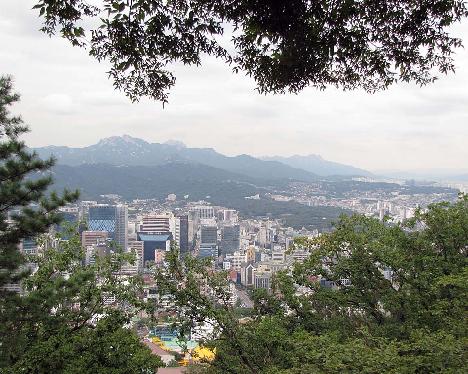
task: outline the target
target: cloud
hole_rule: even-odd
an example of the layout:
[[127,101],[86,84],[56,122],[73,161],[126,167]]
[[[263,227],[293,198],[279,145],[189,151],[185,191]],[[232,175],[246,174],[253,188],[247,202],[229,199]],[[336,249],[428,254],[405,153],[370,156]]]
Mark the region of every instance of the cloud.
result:
[[72,114],[76,112],[75,106],[71,97],[67,94],[53,93],[55,94],[50,94],[43,98],[44,109],[54,113],[62,115],[64,114],[68,115]]
[[101,107],[103,106],[107,107],[120,106],[131,106],[129,100],[117,92],[112,90],[113,91],[98,91],[90,90],[83,92],[80,96],[80,101],[83,106],[97,106]]

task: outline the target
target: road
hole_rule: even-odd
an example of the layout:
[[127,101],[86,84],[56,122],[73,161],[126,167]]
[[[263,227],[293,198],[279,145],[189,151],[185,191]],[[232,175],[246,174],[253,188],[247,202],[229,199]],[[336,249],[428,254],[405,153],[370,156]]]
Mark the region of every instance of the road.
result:
[[243,307],[249,308],[253,308],[253,302],[250,298],[245,290],[236,289],[237,293],[238,296],[241,302]]

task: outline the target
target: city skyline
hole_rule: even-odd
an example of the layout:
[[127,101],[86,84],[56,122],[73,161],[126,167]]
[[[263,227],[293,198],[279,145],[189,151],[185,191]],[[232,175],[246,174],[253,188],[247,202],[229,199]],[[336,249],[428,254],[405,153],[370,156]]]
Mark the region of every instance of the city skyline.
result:
[[[144,99],[139,104],[133,104],[121,93],[113,90],[112,82],[106,79],[106,67],[87,56],[86,51],[74,48],[58,37],[50,38],[38,31],[40,24],[36,12],[31,10],[32,2],[6,2],[0,25],[4,31],[0,41],[4,47],[0,53],[1,72],[14,75],[16,88],[22,95],[22,102],[14,107],[14,113],[20,113],[32,130],[25,138],[28,146],[35,147],[53,144],[77,147],[86,146],[106,137],[125,134],[160,143],[173,139],[182,141],[191,147],[210,147],[226,155],[248,154],[259,157],[267,155],[319,154],[326,159],[371,170],[388,169],[408,170],[417,169],[466,169],[468,135],[465,88],[468,83],[468,53],[461,49],[456,57],[457,73],[441,77],[435,84],[421,88],[414,85],[398,85],[372,96],[361,91],[345,92],[330,88],[322,92],[308,88],[298,95],[260,95],[254,91],[255,85],[252,79],[231,73],[230,68],[210,58],[204,60],[202,68],[174,66],[178,80],[170,95],[168,105],[163,109],[161,104]],[[467,27],[458,27],[455,33],[462,37],[467,34]]]

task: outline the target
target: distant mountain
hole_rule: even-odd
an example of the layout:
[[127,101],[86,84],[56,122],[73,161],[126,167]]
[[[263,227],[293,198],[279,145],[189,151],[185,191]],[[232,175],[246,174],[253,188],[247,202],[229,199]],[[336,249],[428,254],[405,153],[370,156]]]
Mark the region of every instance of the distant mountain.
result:
[[[51,188],[59,191],[65,188],[80,190],[82,199],[99,199],[102,194],[117,194],[128,200],[139,198],[153,198],[164,199],[169,193],[175,193],[178,199],[182,199],[187,194],[189,201],[206,200],[215,205],[227,206],[236,209],[245,217],[267,216],[274,219],[282,219],[286,225],[299,229],[305,227],[312,229],[329,230],[332,222],[337,220],[339,215],[348,211],[336,207],[320,206],[311,207],[290,201],[286,202],[274,201],[265,194],[272,190],[255,184],[255,179],[242,175],[200,164],[177,162],[170,162],[163,165],[149,166],[114,166],[107,164],[84,164],[76,166],[62,165],[56,165],[53,169],[54,184]],[[244,198],[259,194],[260,200],[245,199]]]
[[270,179],[292,179],[306,181],[312,181],[317,180],[317,176],[310,172],[286,165],[277,161],[265,161],[246,155],[230,157],[221,154],[210,148],[188,148],[182,142],[170,141],[164,144],[156,143],[149,143],[143,140],[125,135],[121,137],[116,136],[104,139],[93,145],[81,148],[74,148],[59,146],[51,146],[35,149],[42,158],[54,155],[57,159],[59,164],[74,166],[86,164],[107,164],[119,166],[155,166],[175,162],[196,163],[255,178]]
[[76,166],[62,165],[56,165],[53,169],[54,184],[53,188],[57,190],[78,188],[81,192],[82,198],[89,199],[94,199],[104,194],[118,194],[126,199],[145,198],[165,198],[169,193],[174,193],[179,196],[190,195],[190,199],[199,200],[211,195],[217,195],[223,192],[221,186],[226,189],[225,195],[233,193],[236,197],[250,196],[258,193],[261,188],[256,186],[248,177],[220,169],[210,167],[205,165],[179,162],[170,162],[163,165],[149,166],[115,166],[107,164],[85,164]]
[[332,176],[336,175],[345,176],[372,176],[373,174],[366,170],[343,164],[326,160],[320,156],[311,154],[306,156],[296,155],[289,157],[274,156],[270,157],[262,157],[263,160],[280,162],[295,168],[302,169],[320,176]]

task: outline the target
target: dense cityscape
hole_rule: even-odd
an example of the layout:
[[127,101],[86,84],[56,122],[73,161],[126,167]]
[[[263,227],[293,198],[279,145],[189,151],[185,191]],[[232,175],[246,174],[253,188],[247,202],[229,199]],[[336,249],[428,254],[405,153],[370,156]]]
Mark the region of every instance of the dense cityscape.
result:
[[[20,249],[32,261],[29,266],[34,269],[34,257],[67,237],[65,233],[71,226],[77,230],[84,253],[84,265],[91,265],[99,258],[120,249],[135,256],[134,263],[126,263],[117,275],[124,278],[139,275],[144,279],[144,293],[139,296],[146,302],[154,300],[161,314],[171,303],[159,298],[153,274],[154,269],[164,267],[166,254],[176,247],[182,257],[188,255],[209,261],[215,272],[225,272],[229,285],[229,305],[244,311],[253,307],[253,302],[249,296],[249,290],[264,289],[270,292],[273,275],[279,271],[290,270],[295,263],[304,261],[310,255],[310,251],[295,244],[294,239],[304,237],[311,239],[319,237],[323,231],[323,225],[316,228],[295,228],[286,226],[282,220],[265,217],[244,217],[236,210],[229,207],[215,206],[206,201],[188,201],[187,196],[181,198],[171,192],[165,199],[136,199],[128,202],[114,194],[102,195],[99,201],[84,201],[59,209],[64,222],[49,233],[51,239],[40,244],[33,238],[21,241]],[[278,202],[293,201],[309,206],[330,206],[342,208],[345,214],[359,213],[385,221],[389,224],[398,224],[413,217],[416,209],[424,210],[427,205],[443,201],[456,201],[457,190],[445,188],[434,193],[406,194],[398,189],[409,185],[414,186],[414,182],[396,181],[391,192],[381,188],[370,188],[363,192],[362,188],[345,193],[342,197],[329,196],[321,190],[322,184],[315,183],[292,182],[286,194],[267,193],[263,196],[245,196],[247,200],[271,199]],[[195,328],[185,342],[178,340],[177,333],[167,322],[167,316],[154,326],[142,323],[148,316],[140,313],[132,321],[133,328],[137,328],[142,340],[169,365],[184,366],[199,359],[200,352],[209,356],[213,354],[196,343],[210,337],[213,329],[203,323]],[[333,283],[321,278],[322,287],[334,287]],[[381,183],[356,177],[358,183]],[[117,306],[115,298],[109,297],[105,303]],[[385,269],[385,275],[391,280],[391,269]],[[331,224],[324,232],[333,230]]]
[[468,373],[468,139],[467,122],[468,52],[466,48],[468,0],[413,1],[141,0],[2,0],[0,7],[0,352],[0,374],[380,374]]

